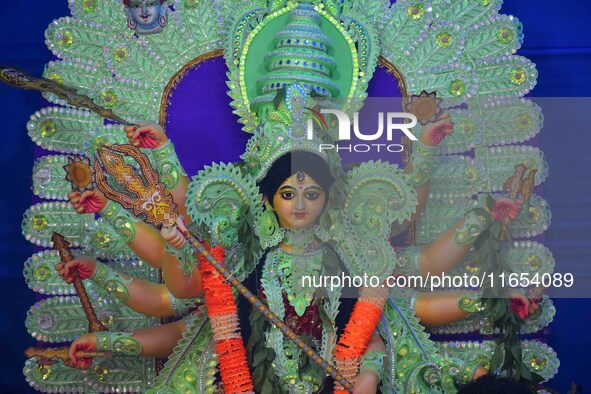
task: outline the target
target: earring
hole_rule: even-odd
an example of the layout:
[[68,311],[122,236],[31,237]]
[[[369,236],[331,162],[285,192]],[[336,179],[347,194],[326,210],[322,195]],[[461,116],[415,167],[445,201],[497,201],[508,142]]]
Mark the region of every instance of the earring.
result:
[[127,22],[128,22],[127,24],[128,28],[133,29],[131,30],[136,30],[137,26],[137,22],[133,19],[134,18],[128,17]]
[[158,22],[159,24],[162,28],[166,26],[168,18],[166,16],[162,15],[161,15]]

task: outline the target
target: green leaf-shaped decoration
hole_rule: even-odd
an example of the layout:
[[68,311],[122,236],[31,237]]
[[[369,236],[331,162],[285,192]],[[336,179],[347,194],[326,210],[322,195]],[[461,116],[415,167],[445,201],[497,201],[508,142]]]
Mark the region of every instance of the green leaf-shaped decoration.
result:
[[[88,332],[88,321],[78,298],[79,297],[62,296],[45,299],[38,302],[29,309],[25,323],[28,331],[32,337],[40,341],[54,343],[71,341],[83,334]],[[89,297],[99,319],[111,331],[132,331],[157,324],[158,320],[135,312],[123,305],[118,301],[108,297],[93,286],[87,287]]]
[[468,104],[470,114],[479,120],[480,128],[483,132],[482,137],[482,143],[489,146],[514,144],[526,141],[538,134],[543,126],[543,115],[540,107],[532,101],[522,98],[506,97],[502,99],[487,98],[471,100]]
[[69,58],[78,58],[87,61],[103,57],[103,51],[113,33],[105,29],[99,24],[93,24],[72,18],[68,17],[63,17],[51,23],[45,33],[46,43],[55,56],[62,59]]
[[148,122],[157,123],[161,102],[161,92],[157,92],[153,94],[146,94],[146,89],[149,89],[149,85],[138,82],[128,82],[102,81],[96,85],[96,103],[111,109],[120,116],[131,122]]
[[63,235],[72,247],[83,246],[89,245],[89,239],[90,235],[88,229],[94,222],[94,214],[78,214],[68,202],[52,202],[50,203],[42,203],[34,205],[25,212],[22,224],[22,228],[23,234],[28,241],[39,246],[49,247],[52,246],[51,238],[54,231]]
[[422,1],[412,1],[398,2],[392,5],[391,10],[391,15],[381,32],[380,36],[381,46],[381,54],[396,65],[396,59],[403,55],[408,48],[407,43],[415,41],[420,32],[432,23],[432,14],[429,10],[431,1],[420,0]]
[[469,197],[473,196],[482,190],[483,180],[483,170],[481,164],[477,161],[469,157],[463,156],[443,156],[436,158],[430,177],[430,191],[433,198],[456,198]]
[[[106,68],[99,64],[90,62],[67,60],[49,62],[46,66],[43,77],[50,79],[69,87],[74,87],[79,94],[83,94],[91,97],[94,91],[94,86],[99,80],[112,77]],[[61,105],[66,105],[65,101],[50,93],[45,93],[45,96],[50,102]]]
[[451,2],[443,0],[437,0],[433,2],[433,13],[436,19],[448,21],[453,21],[463,27],[469,27],[486,21],[500,8],[501,0],[459,0]]
[[516,52],[521,46],[523,38],[522,25],[516,17],[505,15],[499,15],[496,20],[490,23],[482,23],[475,26],[466,33],[465,51],[467,56],[472,59],[479,59],[484,57],[510,55]]
[[115,32],[124,32],[128,29],[124,12],[123,3],[117,2],[94,0],[72,0],[68,3],[73,16],[83,21],[98,24],[104,29]]
[[444,26],[437,23],[432,25],[418,35],[418,40],[411,43],[410,48],[405,51],[396,59],[394,59],[395,64],[407,72],[422,69],[429,66],[433,67],[446,65],[455,62],[463,51],[464,43],[464,35],[458,25],[447,23]]
[[108,45],[108,50],[104,51],[104,63],[108,64],[109,70],[116,76],[118,80],[136,80],[138,75],[142,76],[141,84],[142,83],[153,88],[152,95],[156,93],[161,93],[173,74],[165,71],[166,65],[165,61],[149,47],[143,37],[138,38],[120,37],[111,40]]
[[479,81],[478,95],[482,97],[489,96],[516,96],[520,97],[530,92],[535,86],[537,82],[537,70],[535,64],[526,58],[519,56],[503,56],[499,57],[488,57],[476,61],[476,66],[475,71]]
[[24,374],[27,381],[35,390],[42,392],[67,393],[88,393],[117,392],[140,393],[145,392],[154,380],[155,358],[133,357],[115,357],[111,358],[96,358],[88,371],[79,370],[66,366],[61,362],[48,365],[37,364],[39,360],[35,358],[27,360],[24,367]]
[[501,191],[506,180],[515,174],[515,167],[519,164],[524,164],[528,169],[524,175],[525,180],[530,170],[535,169],[534,183],[536,187],[545,180],[548,174],[548,166],[542,151],[534,146],[506,146],[476,149],[476,158],[478,162],[482,163],[483,172],[481,176],[485,183],[483,187],[483,191]]
[[70,183],[65,180],[66,172],[63,167],[68,164],[67,156],[57,155],[52,156],[48,155],[37,159],[33,167],[33,193],[41,198],[63,200],[67,200],[67,194],[71,191],[72,187]]
[[48,150],[64,153],[82,153],[88,149],[87,143],[92,139],[92,135],[103,127],[101,118],[97,115],[87,110],[61,107],[49,107],[40,110],[31,116],[27,126],[29,135],[34,142],[41,147]]

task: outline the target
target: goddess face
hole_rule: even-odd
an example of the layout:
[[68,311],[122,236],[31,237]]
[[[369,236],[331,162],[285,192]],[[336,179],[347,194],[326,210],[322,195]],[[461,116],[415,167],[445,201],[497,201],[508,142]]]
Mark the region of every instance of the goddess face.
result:
[[137,33],[142,34],[159,32],[167,23],[166,6],[161,0],[129,0],[125,2],[128,16],[128,23],[130,28],[135,29]]
[[273,197],[273,205],[279,219],[280,225],[285,228],[298,229],[306,228],[315,224],[318,218],[324,209],[326,198],[326,194],[319,184],[310,176],[306,173],[301,171],[294,174],[283,182],[279,187]]

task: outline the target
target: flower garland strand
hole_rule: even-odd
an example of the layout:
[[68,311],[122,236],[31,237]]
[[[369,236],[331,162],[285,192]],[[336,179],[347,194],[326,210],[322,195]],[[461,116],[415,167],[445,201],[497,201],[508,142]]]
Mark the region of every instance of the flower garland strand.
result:
[[[212,329],[221,377],[225,393],[233,394],[237,393],[252,392],[253,386],[247,361],[246,352],[240,330],[236,302],[231,287],[209,262],[201,255],[199,269],[204,289],[205,302]],[[219,261],[223,261],[224,251],[222,247],[215,247],[209,252]]]
[[[383,310],[388,294],[387,288],[378,287],[376,288],[364,288],[360,290],[360,296],[354,307],[349,320],[344,329],[335,350],[335,363],[337,368],[346,379],[352,382],[355,380],[359,371],[360,359],[364,355],[369,344],[373,337],[378,324],[382,316]],[[336,382],[335,384],[334,394],[346,394],[349,392]]]

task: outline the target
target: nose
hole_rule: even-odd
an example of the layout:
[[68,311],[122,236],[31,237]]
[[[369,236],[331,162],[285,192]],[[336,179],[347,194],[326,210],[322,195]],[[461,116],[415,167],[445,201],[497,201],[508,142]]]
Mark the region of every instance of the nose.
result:
[[305,200],[303,195],[302,195],[295,197],[295,209],[299,211],[304,211],[305,209]]
[[142,4],[142,13],[145,14],[147,13],[147,6],[145,2],[140,3]]

